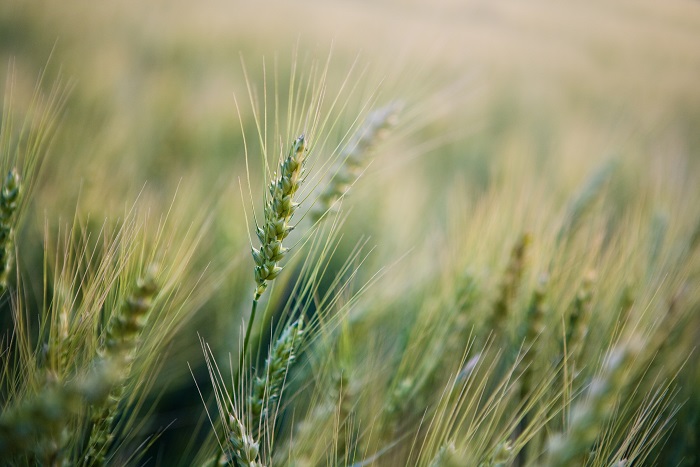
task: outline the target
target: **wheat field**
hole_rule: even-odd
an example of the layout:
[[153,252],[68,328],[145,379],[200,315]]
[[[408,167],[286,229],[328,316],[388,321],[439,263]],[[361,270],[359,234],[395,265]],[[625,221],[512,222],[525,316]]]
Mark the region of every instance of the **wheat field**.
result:
[[67,2],[4,0],[0,6],[3,107],[0,130],[0,465],[315,466],[700,466],[700,370],[696,355],[700,334],[700,8],[698,1],[517,2],[510,0],[227,2],[221,1]]

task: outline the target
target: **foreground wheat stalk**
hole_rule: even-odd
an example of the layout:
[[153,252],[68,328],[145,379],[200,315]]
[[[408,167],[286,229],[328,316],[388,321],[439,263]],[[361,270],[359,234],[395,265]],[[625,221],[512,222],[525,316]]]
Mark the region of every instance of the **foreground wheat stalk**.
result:
[[293,143],[288,155],[281,164],[278,177],[269,184],[269,197],[265,205],[262,225],[257,226],[256,234],[261,244],[259,249],[252,248],[252,253],[255,264],[254,274],[257,287],[255,291],[250,316],[245,335],[241,354],[240,369],[247,351],[258,302],[270,282],[276,278],[282,270],[279,264],[289,250],[281,244],[294,227],[290,225],[291,218],[299,205],[293,199],[301,184],[304,171],[304,164],[308,151],[306,137],[302,134]]
[[229,403],[228,422],[225,427],[226,431],[226,446],[221,454],[206,461],[202,466],[219,465],[262,466],[261,445],[270,449],[274,439],[267,435],[273,430],[277,405],[281,397],[288,370],[295,360],[304,332],[304,322],[302,317],[287,325],[270,350],[260,375],[253,379],[245,408],[242,412],[238,410],[235,403]]

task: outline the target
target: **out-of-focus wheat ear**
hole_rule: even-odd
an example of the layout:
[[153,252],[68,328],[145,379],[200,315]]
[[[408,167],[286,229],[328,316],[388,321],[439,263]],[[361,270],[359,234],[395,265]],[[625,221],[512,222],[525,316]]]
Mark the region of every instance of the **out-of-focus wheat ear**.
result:
[[79,394],[67,388],[60,386],[46,390],[29,400],[22,401],[19,406],[4,410],[0,419],[0,457],[7,461],[14,456],[31,453],[39,459],[43,460],[47,442],[52,443],[59,437],[61,428],[68,418],[79,411],[81,406],[81,399]]
[[337,208],[338,201],[345,195],[360,176],[366,165],[368,157],[379,143],[385,139],[390,130],[398,124],[398,116],[403,107],[403,103],[396,101],[377,109],[368,114],[360,128],[339,156],[340,166],[317,199],[311,214],[313,221],[317,221]]
[[[538,337],[542,335],[544,330],[545,300],[549,277],[542,273],[532,294],[531,298],[520,333],[520,340],[524,350],[520,364],[523,369],[520,379],[520,400],[525,402],[533,388],[537,371],[536,365],[537,349],[536,345]],[[518,426],[517,434],[524,433],[530,421],[529,412],[524,412]],[[524,465],[528,454],[528,445],[526,445],[518,452],[519,465]]]
[[394,389],[389,394],[385,407],[385,411],[388,424],[393,431],[394,427],[394,423],[399,415],[406,410],[410,397],[415,390],[415,379],[409,376],[407,376],[400,380]]
[[46,459],[47,453],[54,455],[58,450],[55,444],[61,438],[64,429],[71,418],[80,414],[86,405],[104,403],[114,380],[115,371],[111,362],[100,362],[88,374],[80,376],[65,384],[55,382],[46,385],[42,391],[31,397],[26,397],[13,406],[5,408],[0,416],[0,459],[8,462],[15,456],[26,456],[31,454],[41,463],[48,461],[56,462],[56,458]]
[[[464,272],[458,280],[455,292],[454,304],[455,310],[450,327],[449,333],[446,337],[444,355],[459,355],[463,353],[470,339],[470,331],[474,325],[476,315],[474,311],[475,304],[479,301],[481,290],[480,284],[475,276],[469,272]],[[443,365],[446,371],[452,371],[453,362],[443,359]]]
[[4,179],[0,194],[0,295],[2,295],[6,290],[13,263],[14,251],[14,233],[16,226],[17,210],[21,193],[21,184],[19,175],[16,169],[12,168]]
[[104,465],[109,447],[113,437],[111,430],[118,406],[123,396],[141,333],[147,322],[158,287],[155,278],[155,268],[151,268],[146,272],[145,276],[137,281],[133,293],[127,298],[119,311],[111,317],[107,327],[104,344],[99,350],[99,359],[114,362],[115,382],[111,389],[107,398],[103,404],[93,406],[91,415],[92,427],[84,461],[85,466]]
[[653,271],[657,263],[663,248],[664,243],[667,237],[669,220],[667,215],[662,212],[656,212],[652,218],[650,228],[649,251],[648,261],[649,267],[649,271]]
[[614,414],[614,408],[628,381],[630,372],[633,367],[634,360],[641,352],[642,346],[639,340],[633,338],[627,342],[613,349],[607,354],[603,368],[599,375],[592,380],[587,390],[587,394],[572,408],[568,429],[563,433],[552,436],[547,442],[547,459],[544,465],[548,467],[582,465],[586,455],[596,440],[602,428]]
[[618,300],[618,304],[617,308],[618,314],[617,322],[623,326],[627,324],[631,313],[635,303],[635,298],[633,289],[632,285],[628,284],[623,287]]
[[291,231],[290,219],[298,207],[294,200],[294,196],[298,191],[303,177],[304,165],[309,147],[303,134],[294,141],[288,155],[281,164],[277,178],[273,180],[269,186],[269,197],[266,201],[262,225],[257,225],[256,234],[260,242],[260,249],[253,248],[252,253],[255,264],[254,275],[257,286],[255,291],[254,300],[258,300],[265,290],[269,282],[273,280],[278,276],[282,269],[279,264],[289,250],[281,244]]
[[313,457],[312,448],[316,447],[320,437],[332,435],[334,443],[332,452],[326,454],[326,459],[335,459],[329,463],[333,465],[343,465],[347,464],[348,447],[354,445],[351,430],[348,426],[352,410],[352,405],[355,401],[353,392],[350,388],[350,379],[348,375],[348,371],[341,363],[330,372],[329,384],[323,386],[325,390],[308,414],[296,424],[293,435],[284,440],[286,444],[275,449],[275,460],[274,465],[286,465],[293,460],[293,465],[298,467],[316,465],[318,459]]
[[121,359],[129,366],[133,358],[133,354],[137,347],[141,333],[145,326],[152,308],[153,301],[159,288],[155,278],[157,269],[152,267],[146,271],[144,276],[136,281],[135,287],[132,293],[125,301],[119,313],[111,317],[107,327],[104,345],[100,352],[104,358]]
[[264,432],[267,424],[271,423],[270,416],[276,410],[276,406],[281,394],[288,370],[295,360],[297,351],[301,343],[304,330],[303,317],[287,326],[271,349],[264,366],[262,374],[254,378],[250,395],[248,399],[249,411],[252,430]]
[[577,195],[568,204],[563,223],[557,235],[557,243],[561,243],[577,231],[583,220],[593,207],[603,192],[606,186],[612,177],[618,165],[617,160],[611,159],[592,174],[585,183]]
[[593,285],[595,284],[596,274],[594,271],[589,271],[585,276],[581,285],[575,296],[569,318],[565,336],[566,342],[566,350],[574,361],[584,344],[589,330],[589,326],[591,315],[591,310],[593,294]]
[[343,464],[348,462],[347,457],[352,451],[357,441],[356,437],[352,430],[350,420],[352,413],[353,405],[356,401],[357,388],[351,387],[351,380],[347,369],[341,369],[333,376],[333,397],[335,404],[334,416],[337,421],[337,427],[334,435],[336,440],[335,445],[335,455],[336,463]]
[[510,310],[518,292],[521,282],[526,263],[526,257],[527,249],[531,241],[531,236],[526,233],[521,235],[513,247],[508,264],[501,283],[498,297],[494,305],[492,313],[487,322],[487,329],[492,330],[501,331],[504,327],[510,313]]
[[540,275],[537,286],[533,292],[523,325],[524,328],[522,341],[525,352],[522,357],[521,364],[523,368],[520,391],[521,395],[521,399],[525,398],[530,391],[532,385],[536,352],[535,344],[537,339],[542,333],[544,329],[545,300],[548,278],[546,275]]

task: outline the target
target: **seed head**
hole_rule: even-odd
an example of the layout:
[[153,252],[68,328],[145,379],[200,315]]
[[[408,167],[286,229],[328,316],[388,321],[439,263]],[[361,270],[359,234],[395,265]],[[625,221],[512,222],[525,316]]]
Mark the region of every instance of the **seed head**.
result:
[[265,205],[262,225],[256,227],[256,234],[261,244],[259,249],[252,248],[252,254],[255,264],[254,276],[257,286],[255,293],[255,301],[259,298],[267,287],[268,282],[274,280],[283,269],[277,265],[284,257],[289,249],[282,247],[282,242],[289,234],[293,228],[289,223],[292,216],[298,207],[298,203],[294,203],[294,196],[298,190],[301,183],[304,170],[303,168],[307,153],[307,146],[305,137],[301,134],[294,142],[286,159],[281,163],[278,177],[272,181],[269,187],[269,197]]

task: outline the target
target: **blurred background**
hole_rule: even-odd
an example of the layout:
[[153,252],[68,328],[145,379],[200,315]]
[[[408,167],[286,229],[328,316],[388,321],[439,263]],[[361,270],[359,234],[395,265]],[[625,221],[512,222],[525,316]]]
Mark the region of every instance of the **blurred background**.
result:
[[[159,401],[160,426],[171,425],[153,458],[163,466],[175,458],[188,463],[182,450],[203,410],[186,363],[191,363],[195,379],[206,380],[197,332],[223,354],[236,348],[241,317],[249,305],[253,284],[244,211],[249,211],[248,199],[242,200],[238,180],[246,180],[243,135],[256,139],[246,76],[259,98],[265,83],[284,99],[292,68],[303,79],[308,62],[328,63],[328,95],[348,103],[331,140],[353,125],[358,112],[397,99],[406,103],[406,117],[365,173],[346,205],[350,210],[339,262],[364,237],[375,250],[362,274],[369,278],[378,268],[412,250],[418,259],[434,255],[441,229],[452,224],[455,197],[467,203],[487,194],[498,180],[516,181],[518,172],[536,177],[529,182],[562,204],[599,164],[615,155],[630,169],[618,184],[619,199],[634,195],[630,185],[656,183],[659,172],[677,181],[678,197],[691,207],[699,202],[696,188],[700,171],[700,2],[688,0],[496,1],[242,1],[125,0],[120,2],[3,0],[0,4],[0,60],[5,87],[12,81],[15,105],[26,103],[44,68],[42,84],[48,90],[58,78],[70,85],[66,109],[34,196],[34,206],[21,234],[20,262],[28,276],[41,277],[44,224],[59,225],[78,213],[100,225],[104,217],[119,217],[137,198],[153,206],[154,212],[165,212],[175,196],[190,209],[216,212],[195,267],[212,274],[216,283],[162,371],[171,388]],[[262,181],[259,155],[251,154],[251,185],[257,201]],[[431,275],[431,266],[413,270],[414,274]]]
[[[452,124],[441,133],[460,149],[455,157],[441,159],[441,164],[478,164],[478,153],[499,157],[493,146],[508,146],[508,134],[521,133],[522,150],[556,153],[558,157],[592,160],[607,152],[634,150],[636,146],[692,152],[699,139],[697,128],[700,93],[696,84],[700,64],[697,2],[616,1],[612,2],[496,2],[269,2],[260,7],[250,2],[120,2],[116,4],[29,2],[8,0],[1,7],[0,49],[4,63],[14,62],[16,87],[32,89],[41,69],[48,63],[46,86],[60,73],[73,84],[68,112],[50,165],[55,179],[80,177],[87,200],[93,187],[113,183],[117,191],[162,182],[193,169],[207,177],[227,172],[233,178],[241,158],[241,132],[233,97],[248,101],[240,57],[247,62],[252,83],[260,80],[263,56],[270,70],[275,60],[279,70],[289,70],[291,61],[310,55],[323,61],[331,53],[331,80],[344,78],[354,61],[371,68],[360,84],[370,90],[381,77],[398,84],[392,94],[426,95],[448,82],[463,81],[434,106],[453,104],[448,117]],[[445,112],[423,105],[426,123]],[[433,166],[426,158],[402,165]]]
[[[697,84],[700,63],[697,1],[655,2],[651,1],[535,2],[366,2],[242,2],[126,1],[115,4],[70,1],[61,4],[7,0],[0,7],[0,51],[4,64],[14,63],[17,94],[32,89],[41,69],[48,65],[46,87],[60,74],[72,83],[68,108],[45,182],[49,185],[81,180],[84,203],[93,198],[91,190],[110,188],[110,193],[135,193],[146,180],[153,189],[185,176],[187,183],[240,175],[242,154],[240,125],[233,97],[237,95],[245,120],[250,109],[241,61],[246,61],[251,82],[261,82],[263,60],[288,74],[291,62],[310,56],[322,61],[331,55],[330,81],[340,82],[353,66],[370,70],[356,81],[370,91],[384,78],[392,98],[426,102],[420,108],[423,130],[441,117],[439,136],[431,133],[431,140],[442,139],[440,165],[433,164],[426,149],[422,158],[394,164],[391,172],[413,170],[465,177],[483,187],[489,175],[486,162],[516,149],[578,160],[564,176],[577,178],[582,167],[614,152],[694,152],[700,138],[697,128],[700,93]],[[48,200],[71,211],[74,203],[65,203],[66,190],[46,190]],[[122,196],[113,197],[118,206]]]

